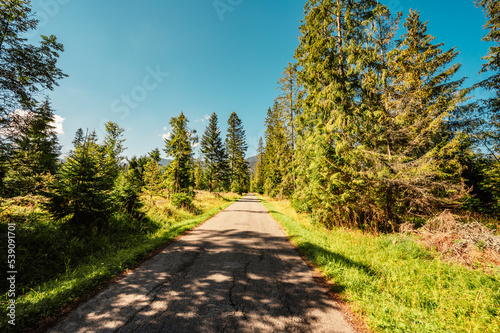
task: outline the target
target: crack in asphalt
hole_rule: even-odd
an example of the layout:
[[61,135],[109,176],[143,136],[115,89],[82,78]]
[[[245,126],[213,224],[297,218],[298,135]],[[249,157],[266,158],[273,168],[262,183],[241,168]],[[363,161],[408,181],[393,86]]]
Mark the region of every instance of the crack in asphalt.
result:
[[122,280],[75,310],[53,328],[53,333],[74,332],[124,333],[135,332],[147,333],[162,332],[315,332],[353,333],[352,329],[342,316],[335,304],[315,282],[307,266],[288,242],[278,224],[267,214],[249,214],[255,211],[264,211],[263,207],[253,195],[249,195],[235,204],[229,214],[219,214],[183,237],[137,269],[133,271]]
[[[150,298],[147,304],[142,307],[134,312],[124,323],[124,324],[116,328],[113,332],[118,332],[132,323],[136,319],[138,314],[142,312],[156,302],[161,293],[159,292],[166,288],[170,284],[176,281],[178,277],[182,275],[186,276],[188,268],[190,268],[196,261],[205,250],[203,245],[193,251],[183,252],[188,256],[192,254],[188,260],[181,262],[178,269],[173,273],[168,275],[165,279],[160,282],[146,294],[146,297]],[[140,329],[133,329],[134,332]],[[167,310],[161,313],[167,312]]]

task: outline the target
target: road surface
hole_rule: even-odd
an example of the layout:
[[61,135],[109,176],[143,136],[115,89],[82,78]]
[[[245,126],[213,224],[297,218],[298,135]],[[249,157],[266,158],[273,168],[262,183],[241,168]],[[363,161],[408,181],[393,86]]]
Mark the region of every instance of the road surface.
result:
[[278,332],[354,332],[331,299],[325,294],[325,290],[314,282],[312,272],[283,234],[279,226],[271,217],[263,205],[252,195],[248,195],[211,219],[167,247],[160,253],[92,299],[82,304],[48,332]]

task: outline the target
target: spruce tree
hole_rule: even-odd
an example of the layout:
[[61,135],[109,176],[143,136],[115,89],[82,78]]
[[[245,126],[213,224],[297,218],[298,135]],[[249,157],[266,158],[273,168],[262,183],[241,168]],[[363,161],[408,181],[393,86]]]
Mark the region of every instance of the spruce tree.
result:
[[295,190],[295,180],[296,176],[295,171],[295,150],[297,134],[297,117],[301,112],[300,104],[303,92],[301,87],[298,83],[297,70],[297,65],[289,63],[278,82],[279,86],[278,88],[281,93],[278,98],[283,114],[282,116],[284,124],[286,128],[286,134],[289,163],[285,166],[283,182],[287,183],[283,186],[287,189],[288,195]]
[[262,194],[264,193],[264,184],[265,178],[264,159],[265,149],[262,137],[259,138],[257,153],[257,161],[252,181],[252,191]]
[[173,192],[176,193],[188,191],[193,184],[193,179],[192,175],[193,171],[193,159],[192,144],[197,142],[196,132],[189,130],[187,126],[188,120],[184,115],[182,111],[179,116],[171,118],[170,123],[172,130],[171,136],[165,140],[165,148],[164,150],[168,156],[171,156],[175,159],[169,164],[168,169],[170,170],[173,187]]
[[[30,111],[35,111],[39,92],[47,89],[51,90],[57,85],[59,80],[66,76],[57,66],[57,59],[63,50],[63,45],[57,42],[56,36],[41,36],[42,40],[39,45],[30,45],[24,35],[37,27],[38,22],[31,13],[31,5],[29,0],[11,0],[0,2],[0,100],[0,130],[9,128],[11,119],[8,115],[18,109]],[[6,151],[13,147],[8,137],[1,135],[0,140],[0,151]]]
[[480,102],[480,118],[475,123],[476,127],[479,124],[482,130],[480,137],[481,146],[487,150],[489,159],[484,171],[483,189],[492,194],[495,202],[496,210],[500,210],[500,7],[498,1],[488,0],[477,0],[476,5],[482,7],[485,13],[487,20],[485,28],[489,31],[483,40],[494,44],[489,49],[488,53],[483,59],[485,62],[480,73],[490,73],[489,77],[478,84],[477,86],[487,90],[492,96]]
[[266,171],[264,181],[264,192],[269,195],[275,197],[286,197],[290,195],[293,189],[292,178],[288,177],[290,169],[289,168],[292,160],[290,147],[287,141],[287,137],[285,121],[282,106],[276,101],[273,108],[269,108],[265,123],[266,127],[265,136],[266,134],[266,146],[264,150],[264,158],[265,164],[264,168]]
[[363,152],[370,144],[369,140],[376,111],[370,105],[370,96],[366,93],[363,78],[366,73],[373,71],[375,54],[374,50],[368,46],[369,42],[366,32],[373,21],[378,2],[370,0],[338,0],[334,1],[318,0],[309,0],[306,5],[299,46],[296,51],[295,56],[299,70],[298,75],[299,82],[305,87],[305,97],[301,104],[303,113],[298,119],[300,135],[297,145],[300,160],[296,161],[298,178],[295,199],[303,209],[312,209],[317,219],[329,224],[344,220],[356,223],[363,218],[357,211],[358,203],[363,199],[364,185],[359,168],[364,162]]
[[47,101],[32,112],[27,111],[10,114],[12,120],[9,130],[13,145],[10,158],[8,160],[6,166],[7,171],[3,180],[7,193],[11,195],[25,195],[29,193],[33,193],[42,186],[43,178],[43,174],[54,174],[56,170],[60,148],[55,130],[52,124],[54,120],[54,114],[48,101]]
[[155,148],[155,149],[148,153],[150,159],[151,159],[157,162],[158,164],[161,160],[161,156],[160,152],[158,148]]
[[205,159],[205,163],[209,186],[209,192],[214,189],[221,188],[225,185],[228,174],[228,159],[226,151],[223,145],[219,127],[218,126],[218,117],[214,111],[209,120],[209,123],[202,137],[201,144],[201,151]]
[[126,139],[123,139],[123,135],[124,129],[117,124],[110,121],[105,124],[106,134],[103,142],[101,146],[101,150],[102,160],[104,164],[103,168],[105,171],[107,178],[110,183],[113,183],[116,179],[119,173],[122,168],[122,163],[124,159],[122,154],[126,148],[123,145]]
[[158,162],[153,159],[149,159],[147,163],[143,166],[143,173],[144,193],[149,194],[151,202],[154,195],[159,195],[160,191],[164,189],[164,185],[161,168]]
[[245,159],[246,150],[248,149],[245,132],[241,121],[236,112],[233,112],[228,119],[228,127],[226,141],[229,164],[229,183],[231,191],[242,193],[247,191],[249,184],[248,165]]
[[55,217],[59,219],[69,216],[72,224],[80,226],[102,228],[107,225],[107,220],[114,210],[114,206],[111,195],[112,187],[110,185],[102,166],[101,156],[99,152],[101,149],[97,143],[97,139],[95,133],[91,133],[85,137],[83,142],[79,147],[75,147],[73,151],[59,170],[57,174],[57,179],[48,185],[48,191],[42,193],[50,199],[46,206],[49,212]]
[[464,79],[452,80],[462,65],[453,62],[458,53],[454,48],[446,51],[441,50],[442,44],[432,45],[434,37],[427,33],[426,23],[421,23],[419,12],[411,11],[404,24],[406,30],[396,48],[389,55],[388,87],[382,97],[383,104],[386,110],[383,140],[383,154],[379,155],[377,186],[380,190],[373,193],[384,199],[386,219],[400,219],[409,214],[429,214],[441,208],[451,207],[459,203],[466,192],[461,179],[462,166],[459,155],[467,150],[465,137],[462,133],[453,131],[449,125],[452,114],[466,99],[466,90],[460,88]]

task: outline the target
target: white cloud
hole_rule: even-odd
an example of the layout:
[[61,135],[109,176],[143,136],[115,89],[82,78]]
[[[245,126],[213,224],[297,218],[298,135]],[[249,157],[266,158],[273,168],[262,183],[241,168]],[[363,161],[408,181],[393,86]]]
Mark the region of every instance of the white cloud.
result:
[[[17,109],[9,114],[8,117],[12,119],[16,119],[19,121],[25,122],[36,115],[30,111]],[[64,134],[63,124],[66,119],[58,115],[54,115],[53,121],[48,124],[53,127],[53,133],[58,134]],[[0,129],[0,135],[17,134],[19,130],[14,126],[7,127],[9,128]]]
[[210,118],[211,117],[207,114],[203,117],[205,118],[201,118],[194,120],[194,123],[205,123],[205,120],[209,120]]
[[57,134],[64,134],[63,124],[66,119],[58,115],[54,115],[54,120],[49,124],[54,127],[54,132]]
[[192,145],[193,148],[197,148],[200,144],[199,143],[195,143]]
[[167,131],[167,127],[165,125],[163,129],[165,131]]
[[167,132],[169,133],[163,134],[160,136],[165,140],[167,140],[171,138],[172,133],[171,132]]

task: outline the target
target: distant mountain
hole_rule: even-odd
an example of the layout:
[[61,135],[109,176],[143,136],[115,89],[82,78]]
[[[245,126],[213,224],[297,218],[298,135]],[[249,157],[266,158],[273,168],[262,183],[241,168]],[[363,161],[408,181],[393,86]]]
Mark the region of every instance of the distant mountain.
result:
[[167,166],[174,160],[170,159],[164,159],[162,158],[159,163],[162,166]]
[[245,162],[246,160],[249,164],[251,174],[252,173],[254,172],[258,159],[258,156],[253,156],[245,159]]

